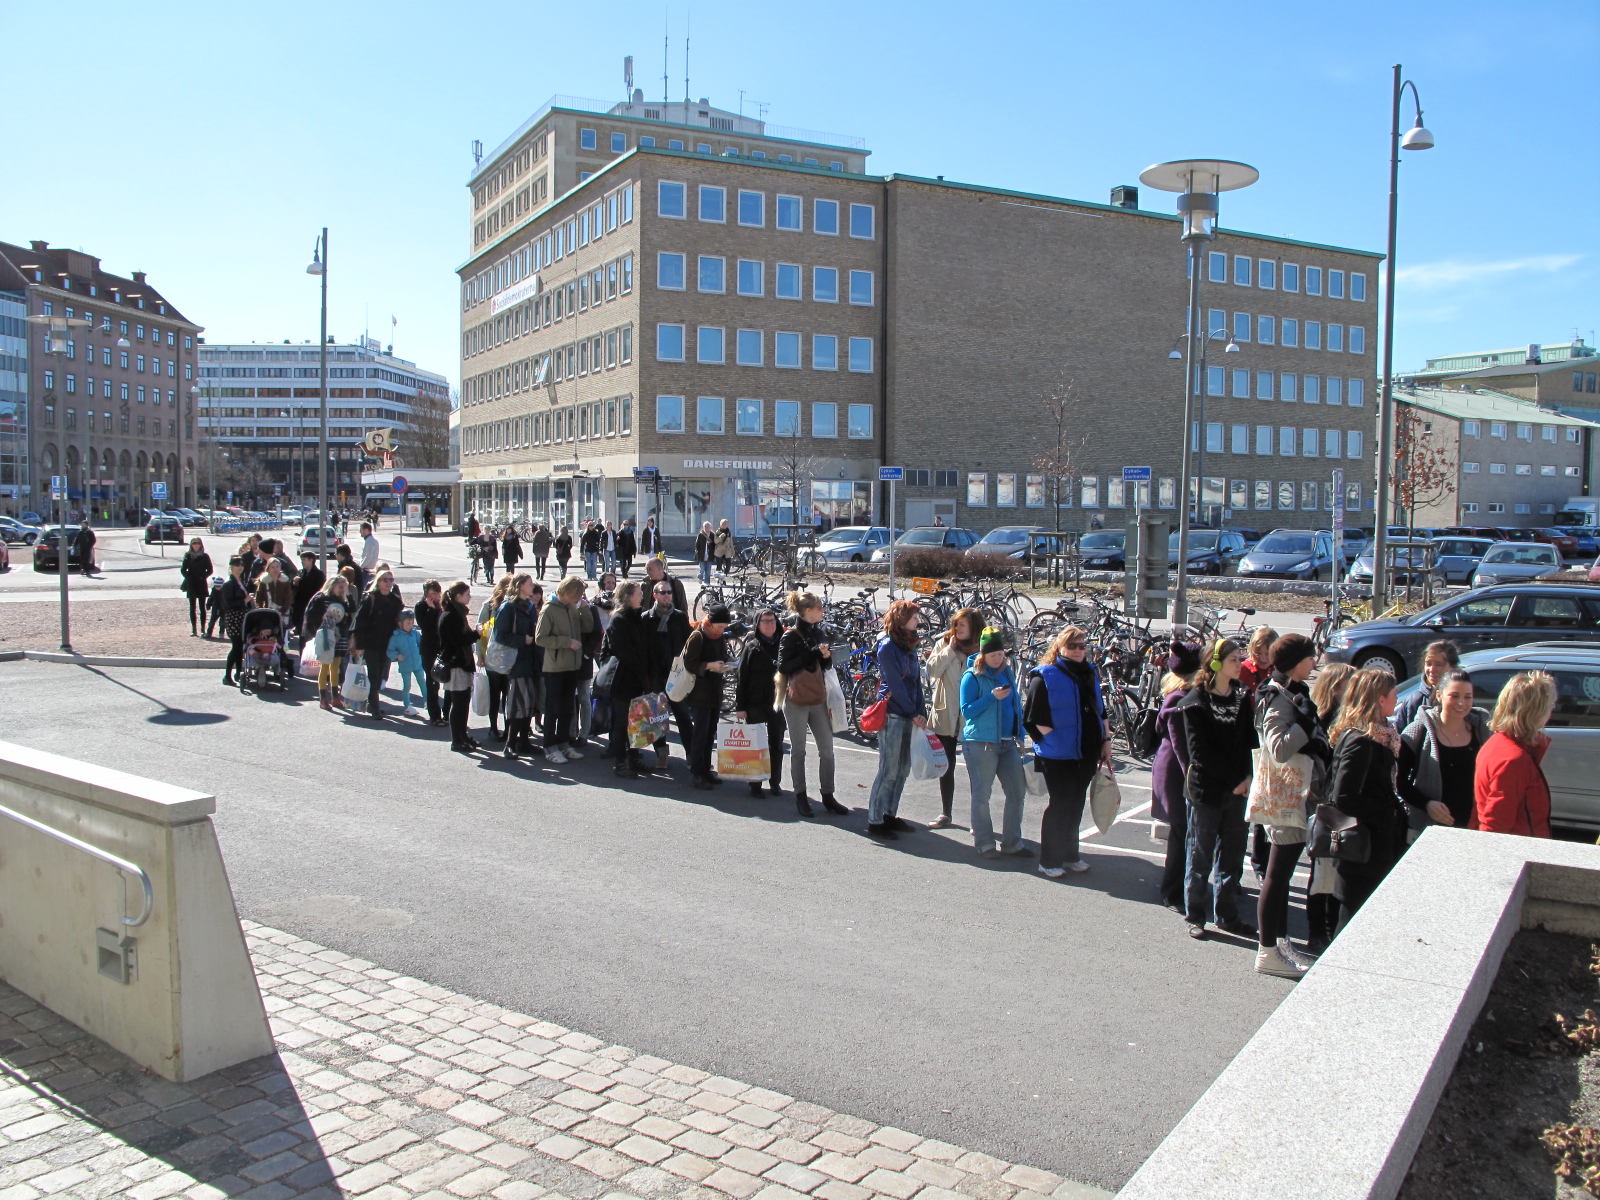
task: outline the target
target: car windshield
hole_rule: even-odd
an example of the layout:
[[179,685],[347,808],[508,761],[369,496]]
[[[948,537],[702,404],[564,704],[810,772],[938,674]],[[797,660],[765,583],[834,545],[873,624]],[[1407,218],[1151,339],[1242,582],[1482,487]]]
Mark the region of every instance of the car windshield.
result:
[[946,530],[941,528],[926,528],[911,530],[898,539],[899,544],[908,545],[938,545],[943,543]]
[[1099,532],[1084,535],[1079,542],[1081,550],[1091,550],[1120,549],[1124,546],[1126,534],[1119,532]]
[[865,536],[868,531],[866,527],[846,527],[830,530],[823,539],[821,544],[834,543],[857,543]]
[[1529,544],[1531,545],[1502,546],[1491,550],[1483,559],[1484,564],[1509,564],[1547,566],[1555,565],[1555,550],[1551,547]]
[[[1217,548],[1219,542],[1220,534],[1215,531],[1198,531],[1192,530],[1189,535],[1189,544],[1190,552],[1212,550]],[[1174,533],[1169,536],[1169,551],[1176,552],[1178,545],[1178,534]]]
[[1013,545],[1025,543],[1028,539],[1028,530],[999,528],[992,530],[983,537],[979,544],[986,545]]
[[1312,549],[1312,539],[1308,536],[1279,535],[1275,534],[1262,539],[1255,548],[1257,552],[1268,554],[1309,554]]

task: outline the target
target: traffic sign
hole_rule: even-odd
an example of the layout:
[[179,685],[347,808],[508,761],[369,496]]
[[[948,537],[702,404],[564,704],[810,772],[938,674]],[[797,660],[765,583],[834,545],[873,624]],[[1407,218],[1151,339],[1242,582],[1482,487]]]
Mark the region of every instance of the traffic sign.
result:
[[51,499],[66,499],[68,490],[67,479],[65,476],[51,476]]
[[391,484],[393,493],[398,495],[402,495],[406,492],[408,485],[408,481],[402,476],[397,475],[393,479]]
[[167,485],[165,482],[157,481],[151,483],[151,493],[152,499],[159,500],[163,500],[167,498]]
[[653,477],[659,474],[659,468],[655,467],[634,467],[632,470],[633,478],[637,479]]
[[1135,467],[1123,467],[1122,476],[1124,482],[1149,483],[1152,479],[1152,468],[1148,466],[1139,466]]
[[880,466],[878,470],[878,477],[880,482],[904,482],[905,469],[901,466]]

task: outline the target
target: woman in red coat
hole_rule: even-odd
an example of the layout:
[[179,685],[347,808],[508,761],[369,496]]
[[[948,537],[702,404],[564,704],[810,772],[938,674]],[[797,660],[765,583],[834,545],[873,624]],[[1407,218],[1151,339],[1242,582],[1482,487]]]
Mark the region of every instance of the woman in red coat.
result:
[[1515,675],[1502,689],[1489,725],[1495,732],[1482,747],[1475,765],[1475,807],[1470,829],[1550,838],[1550,792],[1540,764],[1551,740],[1542,731],[1552,714],[1557,694],[1553,677],[1538,671]]

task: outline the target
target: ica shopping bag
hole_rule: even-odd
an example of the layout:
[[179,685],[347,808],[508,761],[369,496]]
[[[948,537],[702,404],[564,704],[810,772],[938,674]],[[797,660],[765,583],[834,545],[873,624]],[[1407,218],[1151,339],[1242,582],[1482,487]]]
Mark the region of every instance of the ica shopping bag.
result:
[[849,712],[836,670],[829,669],[824,672],[828,709],[834,734],[848,732],[850,726]]
[[1306,799],[1309,793],[1312,767],[1310,759],[1302,754],[1293,755],[1288,763],[1277,763],[1266,750],[1253,750],[1254,771],[1248,796],[1247,823],[1302,829],[1306,827]]
[[1110,829],[1120,810],[1121,801],[1120,790],[1114,775],[1102,766],[1095,771],[1090,788],[1089,799],[1093,819],[1099,832],[1103,835]]
[[726,779],[740,779],[759,782],[767,779],[772,773],[767,729],[763,724],[720,721],[718,727],[716,770],[719,776]]
[[358,704],[367,700],[370,693],[370,682],[367,670],[364,665],[357,665],[350,673],[343,688],[344,697]]
[[911,757],[911,773],[914,778],[921,780],[939,779],[949,765],[941,739],[930,731],[914,728],[912,732]]
[[627,729],[630,748],[641,749],[666,736],[670,717],[667,699],[665,693],[649,693],[636,698],[630,703]]

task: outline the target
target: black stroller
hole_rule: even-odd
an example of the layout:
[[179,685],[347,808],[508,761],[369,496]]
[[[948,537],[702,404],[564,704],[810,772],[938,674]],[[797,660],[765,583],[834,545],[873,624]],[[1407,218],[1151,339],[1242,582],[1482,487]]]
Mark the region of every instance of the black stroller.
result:
[[283,618],[275,609],[251,609],[244,617],[242,626],[243,662],[238,674],[240,690],[263,690],[268,684],[287,690],[288,676],[284,659]]

